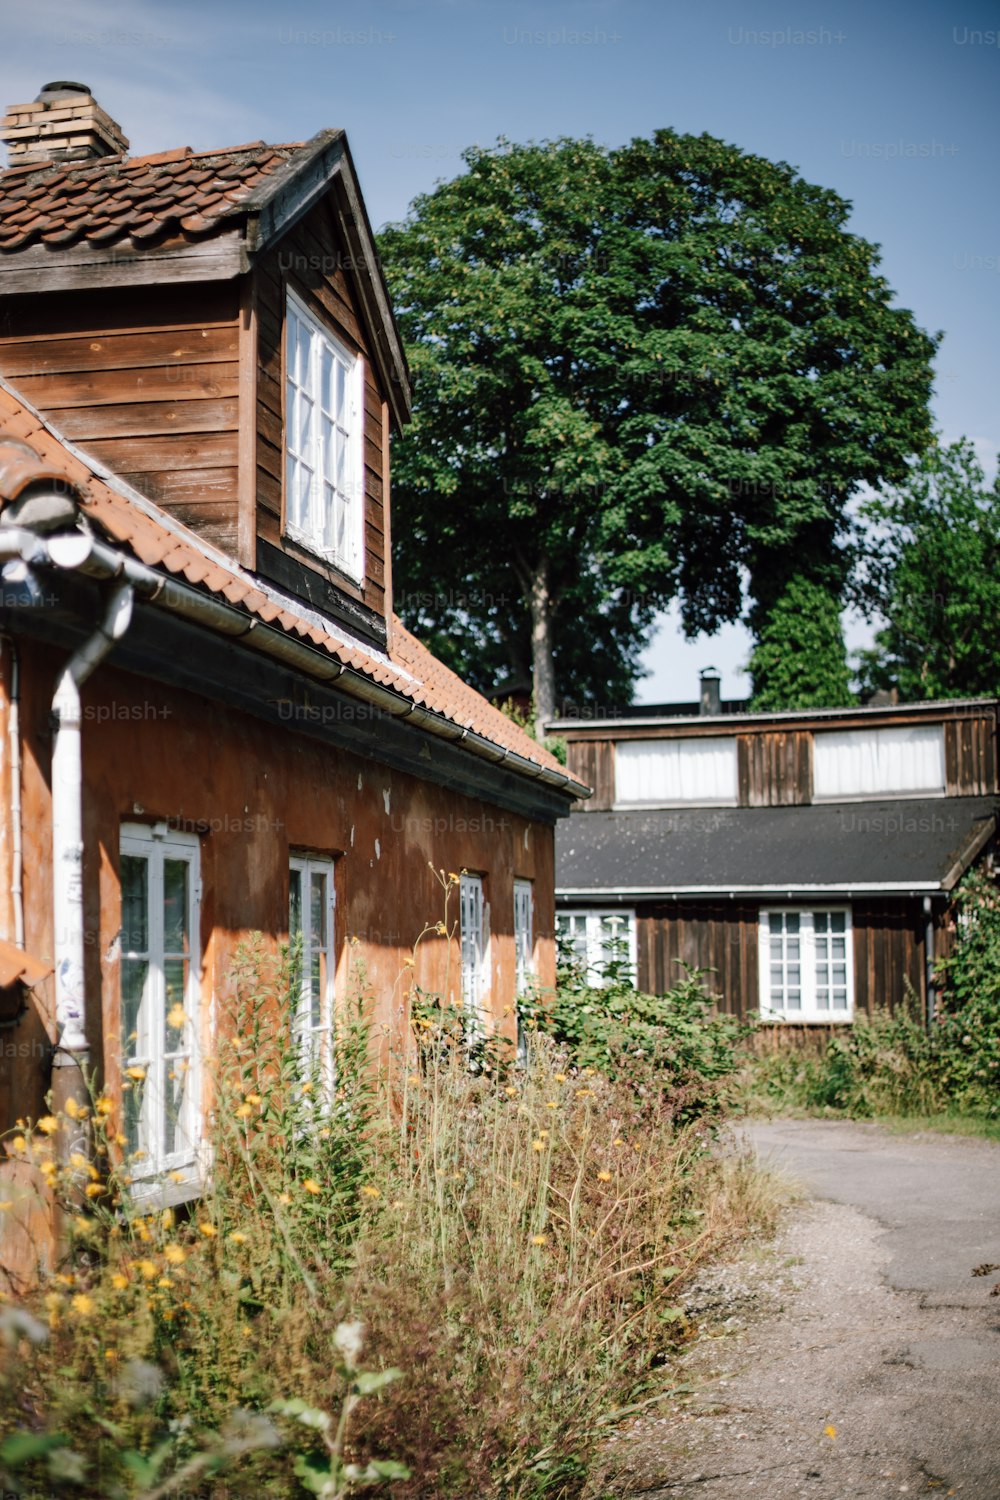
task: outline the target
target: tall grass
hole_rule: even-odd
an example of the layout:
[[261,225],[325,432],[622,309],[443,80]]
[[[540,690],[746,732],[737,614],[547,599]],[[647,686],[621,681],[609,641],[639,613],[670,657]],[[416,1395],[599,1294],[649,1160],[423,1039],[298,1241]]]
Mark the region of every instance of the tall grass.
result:
[[691,1336],[678,1295],[695,1268],[735,1238],[765,1224],[774,1207],[749,1163],[717,1157],[702,1123],[679,1124],[668,1088],[638,1090],[569,1061],[549,1037],[535,1037],[523,1068],[495,1053],[489,1068],[471,1069],[464,1036],[445,1011],[407,1034],[403,1050],[377,1067],[364,1019],[368,1006],[362,983],[338,1028],[336,1087],[327,1098],[292,1036],[288,976],[253,949],[242,957],[219,1056],[213,1060],[212,1172],[201,1200],[185,1209],[143,1210],[132,1201],[115,1110],[99,1095],[91,1117],[99,1164],[59,1166],[53,1147],[65,1123],[51,1116],[19,1131],[13,1149],[35,1163],[72,1210],[72,1245],[58,1274],[25,1302],[1,1311],[0,1481],[11,1493],[40,1497],[339,1495],[382,1483],[397,1497],[577,1495],[600,1437],[620,1411],[655,1401],[669,1388],[671,1354]]

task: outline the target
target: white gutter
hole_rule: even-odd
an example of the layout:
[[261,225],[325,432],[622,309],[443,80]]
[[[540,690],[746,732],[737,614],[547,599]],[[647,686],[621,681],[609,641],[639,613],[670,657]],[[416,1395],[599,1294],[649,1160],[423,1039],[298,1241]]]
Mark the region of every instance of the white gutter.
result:
[[[134,595],[132,586],[128,582],[116,585],[101,625],[76,651],[61,674],[52,703],[55,726],[52,763],[53,900],[57,1038],[54,1067],[82,1069],[88,1058],[84,964],[85,948],[83,879],[81,703],[79,690],[130,625]],[[66,1088],[57,1089],[56,1108],[65,1102]],[[69,1078],[62,1081],[72,1090],[77,1081]]]
[[847,895],[877,893],[913,894],[926,892],[940,894],[942,889],[941,883],[932,881],[880,882],[857,881],[841,883],[817,884],[798,883],[777,885],[755,884],[751,885],[655,886],[650,887],[630,886],[575,888],[557,887],[556,894],[558,899],[617,899],[621,900],[643,898],[748,895],[798,896],[803,894],[820,896],[830,894]]

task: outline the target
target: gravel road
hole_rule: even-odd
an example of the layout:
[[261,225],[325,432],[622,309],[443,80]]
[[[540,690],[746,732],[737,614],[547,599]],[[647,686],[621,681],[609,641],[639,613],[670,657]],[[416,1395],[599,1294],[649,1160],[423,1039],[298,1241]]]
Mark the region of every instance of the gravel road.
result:
[[962,1500],[1000,1500],[1000,1296],[989,1295],[1000,1279],[1000,1144],[935,1134],[891,1135],[875,1125],[817,1120],[752,1123],[740,1129],[763,1160],[796,1179],[808,1196],[791,1210],[775,1244],[710,1272],[690,1293],[691,1311],[711,1331],[683,1358],[681,1378],[693,1390],[616,1435],[591,1497],[656,1500],[877,1500],[892,1496],[960,1496]]

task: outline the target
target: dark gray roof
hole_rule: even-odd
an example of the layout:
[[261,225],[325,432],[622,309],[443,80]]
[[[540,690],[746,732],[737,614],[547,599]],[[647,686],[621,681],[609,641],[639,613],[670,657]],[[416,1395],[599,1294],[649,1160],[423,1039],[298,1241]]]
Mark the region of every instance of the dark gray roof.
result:
[[935,798],[927,799],[829,803],[777,808],[684,808],[573,813],[556,831],[556,883],[559,896],[614,900],[645,895],[752,893],[795,896],[816,892],[948,892],[994,833],[1000,804],[996,798]]

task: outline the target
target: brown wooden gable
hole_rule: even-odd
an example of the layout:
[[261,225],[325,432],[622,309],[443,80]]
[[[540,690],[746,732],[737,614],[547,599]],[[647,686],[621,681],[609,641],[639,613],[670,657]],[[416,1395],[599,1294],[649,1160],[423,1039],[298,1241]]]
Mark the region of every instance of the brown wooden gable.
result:
[[197,283],[154,288],[117,288],[5,298],[0,305],[0,372],[64,435],[179,520],[234,557],[238,543],[239,315],[237,283]]

